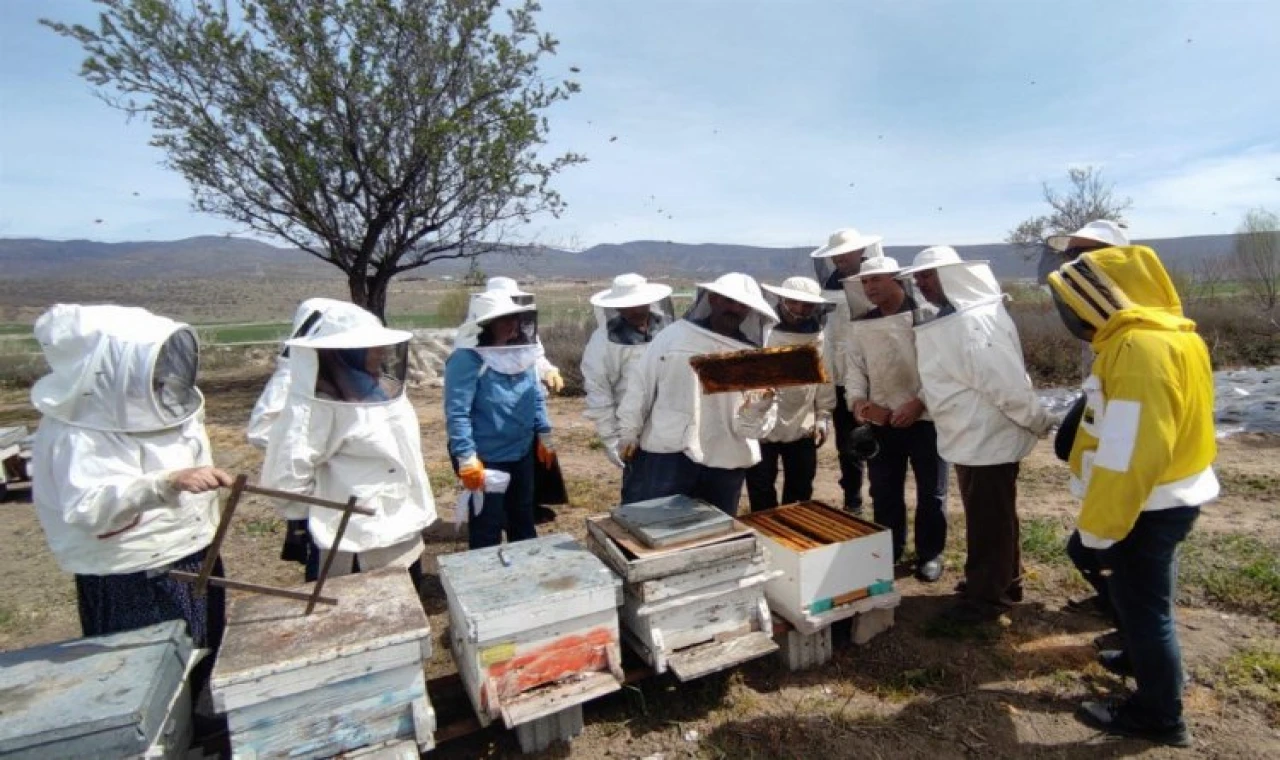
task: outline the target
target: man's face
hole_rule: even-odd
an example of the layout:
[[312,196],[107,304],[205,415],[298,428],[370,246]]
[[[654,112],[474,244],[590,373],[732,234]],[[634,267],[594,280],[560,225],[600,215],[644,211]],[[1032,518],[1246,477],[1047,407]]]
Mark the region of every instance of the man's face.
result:
[[710,293],[708,301],[711,308],[711,320],[726,324],[730,324],[735,327],[743,321],[751,310],[748,306],[737,301],[714,293]]
[[901,286],[890,274],[877,274],[862,278],[862,287],[869,301],[877,307],[884,308],[901,291]]
[[817,307],[814,303],[786,298],[781,298],[781,318],[789,324],[794,324],[805,321],[811,318]]
[[489,323],[494,345],[506,345],[514,340],[519,335],[520,319],[518,315],[512,314],[495,319]]
[[916,286],[924,297],[931,303],[937,306],[944,306],[947,302],[936,268],[915,272],[913,276]]
[[832,257],[833,264],[842,277],[847,277],[858,274],[862,262],[865,249],[861,249],[851,252],[837,255]]
[[650,306],[646,304],[643,305],[619,308],[618,311],[623,320],[636,329],[643,329],[647,327],[649,322]]

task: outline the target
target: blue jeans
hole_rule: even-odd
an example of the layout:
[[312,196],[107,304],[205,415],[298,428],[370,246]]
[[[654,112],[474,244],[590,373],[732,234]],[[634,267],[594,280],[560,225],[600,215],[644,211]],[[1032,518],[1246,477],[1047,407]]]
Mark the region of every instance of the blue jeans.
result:
[[508,543],[536,537],[534,517],[534,481],[535,455],[532,446],[528,453],[520,460],[513,462],[484,462],[484,468],[510,473],[511,479],[507,491],[502,494],[485,492],[482,512],[478,515],[471,514],[468,527],[469,548],[474,549],[500,545],[505,531]]
[[847,407],[843,385],[836,387],[837,400],[832,419],[835,436],[836,450],[840,472],[839,484],[843,494],[844,508],[851,510],[860,511],[862,507],[862,489],[864,477],[864,462],[850,453],[847,443],[857,423],[852,413]]
[[706,501],[732,516],[736,514],[741,493],[746,476],[746,469],[726,469],[710,467],[696,463],[683,453],[655,453],[639,450],[628,466],[628,472],[624,482],[623,503],[631,503],[675,495],[683,495]]
[[938,455],[936,427],[929,421],[918,421],[909,427],[897,428],[878,426],[874,429],[880,452],[867,462],[874,521],[890,529],[895,563],[900,560],[904,552],[907,529],[907,506],[905,500],[905,487],[908,464],[914,474],[917,498],[914,528],[914,545],[918,561],[923,563],[940,556],[945,548],[947,529],[945,507],[947,488],[947,463]]
[[1186,538],[1199,514],[1198,506],[1142,512],[1129,535],[1101,553],[1102,563],[1112,571],[1108,579],[1112,602],[1138,687],[1126,706],[1141,719],[1163,728],[1182,722],[1183,671],[1173,612],[1176,593],[1177,547]]

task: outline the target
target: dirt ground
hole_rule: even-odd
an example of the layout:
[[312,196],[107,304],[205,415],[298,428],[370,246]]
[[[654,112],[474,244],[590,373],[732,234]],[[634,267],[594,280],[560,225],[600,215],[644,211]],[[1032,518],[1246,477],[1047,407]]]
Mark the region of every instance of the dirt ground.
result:
[[[1230,604],[1196,600],[1180,610],[1179,631],[1191,680],[1185,699],[1196,748],[1182,753],[1133,741],[1107,741],[1075,720],[1071,712],[1084,697],[1123,693],[1124,684],[1095,664],[1093,638],[1107,629],[1098,618],[1062,611],[1063,604],[1084,590],[1061,556],[1060,542],[1074,513],[1065,472],[1045,442],[1023,465],[1020,502],[1028,567],[1028,598],[1002,624],[973,629],[945,629],[927,621],[948,604],[963,556],[963,517],[952,487],[948,576],[931,586],[905,576],[898,581],[903,598],[894,628],[861,648],[849,643],[847,628],[836,630],[836,657],[824,668],[793,675],[770,657],[685,685],[667,677],[649,678],[586,706],[586,732],[569,746],[557,745],[545,757],[878,757],[946,758],[957,757],[1280,757],[1280,679],[1274,671],[1280,630],[1276,609],[1248,615]],[[19,491],[0,507],[0,650],[75,637],[79,634],[71,577],[58,571],[26,493]],[[1280,439],[1252,435],[1223,441],[1219,461],[1226,494],[1204,512],[1195,533],[1215,539],[1261,542],[1263,571],[1275,564],[1274,548],[1280,545]],[[553,399],[551,410],[572,504],[539,531],[584,534],[584,516],[615,504],[619,477],[593,442],[592,430],[581,416],[581,399]],[[255,475],[261,457],[244,442],[243,427],[267,372],[257,368],[214,373],[200,382],[209,401],[207,423],[219,466]],[[277,561],[282,525],[268,504],[252,498],[237,518],[224,553],[228,573],[245,580],[285,585],[301,582],[301,567]],[[445,449],[439,389],[412,392],[422,422],[423,446],[437,501],[444,509],[456,493]],[[437,640],[428,676],[439,677],[454,670],[444,640],[448,616],[433,557],[466,548],[445,526],[430,537],[424,601]],[[494,727],[442,744],[432,756],[443,758],[500,757],[519,753],[513,733]],[[0,424],[38,422],[22,391],[0,393]],[[822,450],[815,498],[838,504],[834,456],[830,444]]]

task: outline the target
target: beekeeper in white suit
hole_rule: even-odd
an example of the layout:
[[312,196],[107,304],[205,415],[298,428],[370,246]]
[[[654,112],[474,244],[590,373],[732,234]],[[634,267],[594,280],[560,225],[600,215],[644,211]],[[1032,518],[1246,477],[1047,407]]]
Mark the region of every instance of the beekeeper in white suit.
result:
[[1027,374],[1017,330],[1003,304],[1004,296],[987,261],[964,262],[950,246],[934,246],[921,251],[899,277],[913,288],[916,349],[922,396],[936,426],[938,454],[954,465],[965,514],[968,552],[961,601],[943,614],[949,621],[967,623],[994,620],[1011,604],[1022,600],[1022,573],[1016,505],[1019,462],[1033,450],[1038,436],[1045,436],[1056,420],[1041,405]]
[[662,284],[649,282],[641,275],[629,273],[617,276],[609,289],[594,294],[590,300],[595,310],[598,325],[583,352],[581,368],[586,393],[585,416],[593,422],[608,460],[620,468],[624,468],[619,449],[619,432],[618,409],[626,388],[630,369],[660,332],[675,320],[671,297],[672,287]]
[[[828,383],[784,388],[778,391],[777,424],[760,442],[761,461],[748,470],[746,480],[750,509],[757,511],[811,499],[817,464],[817,450],[827,441],[831,428],[831,417],[836,400],[834,383]],[[823,297],[818,282],[807,277],[792,277],[783,281],[780,286],[762,285],[766,300],[781,318],[768,337],[768,346],[777,347],[813,344],[822,353],[824,349],[824,329],[829,313],[836,308]],[[782,464],[783,482],[781,502],[776,487],[780,459]]]
[[622,456],[632,470],[625,479],[623,501],[628,503],[678,494],[703,499],[731,515],[736,513],[747,469],[760,460],[758,440],[773,428],[778,415],[775,392],[704,394],[688,359],[694,356],[764,347],[778,317],[764,299],[756,281],[743,273],[728,273],[711,282],[699,284],[694,303],[685,317],[662,331],[636,365],[619,409],[619,431]]
[[342,574],[391,566],[408,569],[416,583],[420,578],[419,558],[423,551],[422,530],[436,520],[437,513],[422,458],[418,417],[403,390],[410,333],[386,328],[370,312],[360,309],[325,312],[309,336],[288,340],[291,377],[287,402],[270,431],[261,480],[268,487],[343,503],[354,495],[360,505],[374,510],[375,515],[353,515],[339,546],[333,546],[341,511],[294,503],[284,508],[286,519],[307,519],[310,535],[320,550],[319,565],[323,565],[329,551],[338,551],[329,573]]
[[[317,330],[324,315],[341,313],[356,314],[364,310],[352,303],[326,298],[311,298],[302,302],[296,310],[290,334],[277,359],[276,369],[261,393],[251,413],[247,434],[249,443],[259,449],[266,450],[271,427],[288,401],[290,376],[288,340],[310,336]],[[310,538],[306,519],[287,520],[280,559],[301,563],[308,568],[307,577],[313,580],[318,573],[318,551]]]
[[[517,306],[536,306],[534,294],[522,290],[515,279],[503,276],[487,278],[485,292],[505,293]],[[564,389],[564,382],[559,369],[548,360],[541,340],[538,337],[536,341],[537,357],[536,369],[539,380],[549,392],[558,393]],[[467,317],[468,322],[473,322],[476,315],[477,298],[478,294],[472,294]]]
[[212,466],[212,453],[203,422],[204,399],[195,386],[199,357],[197,336],[188,326],[138,308],[58,304],[39,317],[34,330],[52,372],[35,383],[30,398],[42,415],[33,450],[33,501],[52,552],[62,570],[74,574],[81,626],[85,636],[111,634],[174,619],[184,619],[197,646],[216,649],[222,637],[225,592],[212,586],[205,597],[196,598],[193,586],[167,577],[169,568],[197,573],[220,520],[216,489],[232,485],[232,476]]
[[837,307],[828,320],[825,338],[827,369],[836,386],[837,399],[833,420],[844,508],[856,514],[862,512],[863,462],[852,453],[851,436],[857,424],[848,410],[845,394],[845,352],[850,340],[851,322],[864,314],[870,307],[870,303],[856,293],[848,295],[842,285],[844,279],[857,274],[864,259],[882,255],[882,236],[861,233],[853,228],[844,228],[831,233],[826,244],[811,252],[817,278],[825,298]]

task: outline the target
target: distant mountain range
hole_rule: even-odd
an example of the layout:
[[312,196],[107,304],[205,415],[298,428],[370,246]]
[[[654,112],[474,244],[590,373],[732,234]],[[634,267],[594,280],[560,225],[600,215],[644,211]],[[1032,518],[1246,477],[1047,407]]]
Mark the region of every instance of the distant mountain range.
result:
[[[240,238],[205,236],[174,241],[105,243],[84,240],[56,241],[37,239],[0,238],[0,271],[7,280],[41,279],[122,280],[187,278],[228,280],[289,279],[327,279],[341,276],[336,268],[300,251]],[[501,272],[524,278],[604,279],[625,271],[666,278],[704,278],[730,271],[743,271],[768,280],[799,274],[813,276],[808,248],[771,248],[724,244],[687,244],[668,241],[634,241],[599,245],[577,253],[544,248],[517,255],[495,253],[482,258],[479,265],[490,274]],[[1199,261],[1231,254],[1234,235],[1215,235],[1140,241],[1155,248],[1170,269],[1192,270]],[[1006,244],[956,246],[965,259],[988,259],[1001,280],[1035,278],[1037,263]],[[421,277],[461,276],[468,269],[467,261],[447,260],[405,275]],[[885,252],[906,266],[922,246],[888,246]]]

